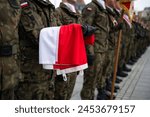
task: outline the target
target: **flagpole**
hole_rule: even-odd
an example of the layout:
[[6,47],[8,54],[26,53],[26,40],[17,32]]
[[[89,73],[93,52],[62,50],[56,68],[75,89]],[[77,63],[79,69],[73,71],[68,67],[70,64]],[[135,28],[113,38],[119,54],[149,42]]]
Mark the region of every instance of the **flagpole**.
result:
[[[120,48],[122,37],[122,28],[119,32],[119,36],[117,42],[117,47],[115,49],[115,54],[114,67],[114,71],[112,83],[111,91],[111,95],[110,100],[113,100],[113,97],[115,85],[116,77],[118,65],[118,61],[119,57]],[[124,12],[124,10],[122,10],[121,17],[121,21],[122,23]]]

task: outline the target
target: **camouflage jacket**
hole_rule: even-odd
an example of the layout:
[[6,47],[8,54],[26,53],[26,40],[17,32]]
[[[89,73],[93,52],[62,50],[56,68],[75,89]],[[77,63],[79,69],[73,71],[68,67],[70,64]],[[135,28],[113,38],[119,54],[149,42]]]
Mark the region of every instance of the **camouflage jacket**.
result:
[[[19,64],[17,56],[18,54],[18,40],[19,42],[18,35],[18,25],[20,17],[21,12],[19,0],[0,0],[0,55],[0,91],[7,91],[12,90],[18,83],[19,78],[21,81],[22,77],[22,76],[20,72]],[[8,92],[7,94],[7,99],[11,97],[11,99],[13,99],[13,95],[10,95]],[[8,55],[9,53],[9,56],[5,57],[6,54]],[[1,54],[4,53],[6,53],[5,54]],[[0,98],[2,99],[1,96]],[[10,56],[11,55],[13,56]]]
[[94,54],[96,52],[106,52],[108,50],[108,46],[109,30],[109,21],[108,17],[107,12],[101,5],[101,4],[98,3],[97,0],[92,0],[92,2],[91,2],[87,5],[85,7],[82,12],[82,14],[83,18],[82,16],[83,23],[91,25],[98,28],[98,29],[95,33],[95,37],[96,37],[94,46],[93,48],[90,46],[88,47],[87,52],[89,54]]
[[131,31],[133,31],[131,27],[129,26],[125,20],[123,20],[123,26],[122,33],[122,37],[123,45],[124,43],[126,47],[127,46],[130,44],[130,40],[133,32]]
[[20,7],[19,0],[0,0],[0,45],[13,45],[18,43],[18,25],[20,17]]
[[55,8],[53,4],[48,0],[48,2],[46,2],[39,0],[21,0],[21,4],[22,10],[20,23],[19,27],[20,45],[21,54],[24,54],[25,58],[34,58],[32,57],[38,58],[38,42],[40,30],[45,27],[56,26],[56,20],[54,16],[54,12]]
[[109,48],[110,50],[115,49],[116,43],[117,45],[117,41],[119,34],[119,30],[117,26],[119,26],[119,21],[118,21],[120,17],[121,16],[115,13],[117,12],[113,11],[115,10],[108,7],[106,7],[106,9],[108,13],[109,20],[110,24],[109,22],[110,29],[109,40]]
[[62,1],[60,4],[60,5],[56,10],[55,14],[57,18],[58,22],[57,20],[58,25],[65,25],[73,23],[77,23],[80,24],[82,23],[81,19],[81,15],[80,14],[76,9],[76,13],[72,12]]

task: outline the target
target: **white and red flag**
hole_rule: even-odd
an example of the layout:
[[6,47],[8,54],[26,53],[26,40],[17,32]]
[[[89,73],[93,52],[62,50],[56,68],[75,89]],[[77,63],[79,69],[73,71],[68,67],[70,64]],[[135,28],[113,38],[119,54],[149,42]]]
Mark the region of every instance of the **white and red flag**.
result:
[[81,25],[77,24],[69,24],[71,25],[66,25],[58,27],[50,27],[42,29],[40,33],[39,52],[39,63],[42,64],[44,69],[52,69],[57,70],[57,75],[59,75],[73,72],[80,71],[84,70],[84,69],[88,68],[87,61],[87,59],[85,47],[85,43],[92,44],[94,43],[94,37],[93,35],[85,42],[84,39],[82,31]]

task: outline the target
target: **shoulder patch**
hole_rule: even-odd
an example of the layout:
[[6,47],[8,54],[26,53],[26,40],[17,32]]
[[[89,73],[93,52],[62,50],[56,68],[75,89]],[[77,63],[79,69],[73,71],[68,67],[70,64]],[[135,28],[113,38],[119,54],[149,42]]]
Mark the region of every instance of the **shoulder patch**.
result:
[[21,3],[21,8],[25,8],[25,7],[29,6],[28,2],[26,1]]
[[87,7],[88,12],[89,11],[92,11],[92,8],[91,7]]

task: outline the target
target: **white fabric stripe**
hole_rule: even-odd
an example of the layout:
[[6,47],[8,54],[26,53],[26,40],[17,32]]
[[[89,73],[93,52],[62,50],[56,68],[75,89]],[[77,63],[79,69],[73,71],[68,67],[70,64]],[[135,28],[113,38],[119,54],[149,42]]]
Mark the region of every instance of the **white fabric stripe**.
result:
[[125,21],[126,21],[130,28],[132,28],[132,25],[128,16],[126,15],[123,16],[123,17]]
[[43,64],[43,69],[48,69],[46,70],[54,69],[53,65],[47,64]]
[[39,63],[42,64],[50,64],[52,65],[56,63],[56,59],[58,58],[57,56],[58,52],[57,54],[58,50],[58,44],[57,46],[58,42],[59,36],[60,27],[50,27],[42,29],[40,33],[39,48]]
[[87,68],[88,68],[88,64],[84,64],[79,66],[74,67],[61,70],[57,70],[57,75],[60,75],[65,73],[65,74],[79,71],[83,70]]
[[22,3],[21,2],[21,6],[29,4],[26,2]]

